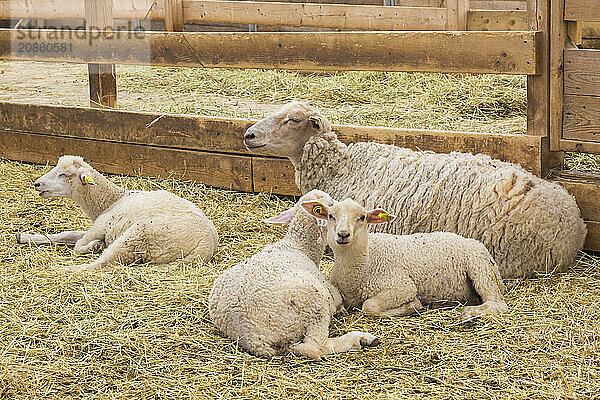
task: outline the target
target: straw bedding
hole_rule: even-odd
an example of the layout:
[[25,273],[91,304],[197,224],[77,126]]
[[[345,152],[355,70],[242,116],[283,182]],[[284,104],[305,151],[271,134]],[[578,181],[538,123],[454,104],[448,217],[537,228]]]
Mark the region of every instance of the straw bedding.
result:
[[[426,311],[422,315],[399,318],[368,318],[355,311],[334,318],[331,329],[334,336],[357,328],[381,336],[381,345],[363,352],[331,356],[319,363],[290,355],[269,360],[255,358],[239,350],[234,343],[220,335],[209,321],[206,304],[212,281],[222,271],[282,236],[285,228],[263,224],[262,219],[290,207],[292,199],[261,194],[256,195],[206,188],[197,184],[173,180],[110,176],[115,182],[131,189],[167,189],[200,205],[216,225],[222,242],[214,260],[207,264],[178,262],[162,267],[150,265],[118,266],[113,272],[97,274],[73,274],[52,270],[53,266],[83,262],[95,256],[76,256],[68,246],[31,246],[14,244],[15,231],[57,232],[68,229],[85,229],[90,222],[70,200],[41,200],[31,188],[33,181],[50,168],[0,159],[0,398],[100,398],[105,399],[224,398],[411,398],[454,399],[591,398],[600,390],[600,279],[600,258],[584,253],[568,273],[534,279],[508,282],[507,301],[511,310],[505,315],[485,317],[471,326],[456,325],[460,309]],[[330,257],[321,265],[326,272],[332,265]]]

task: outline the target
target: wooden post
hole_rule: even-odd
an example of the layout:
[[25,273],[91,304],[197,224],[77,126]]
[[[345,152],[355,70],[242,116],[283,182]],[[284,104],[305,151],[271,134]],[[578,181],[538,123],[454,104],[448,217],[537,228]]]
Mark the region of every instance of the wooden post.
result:
[[467,15],[470,8],[470,0],[447,0],[446,3],[447,21],[446,26],[446,30],[451,30],[466,31],[467,27]]
[[166,31],[173,32],[184,32],[183,0],[165,0],[165,21]]
[[550,146],[550,150],[556,151],[560,150],[560,139],[562,138],[563,124],[564,92],[564,51],[569,45],[575,47],[569,40],[567,24],[564,18],[565,1],[552,0],[551,5],[551,27],[549,40],[550,42],[550,57],[549,76],[550,94],[549,98],[550,104],[550,120],[549,124]]
[[[90,106],[100,108],[116,108],[117,104],[117,94],[115,64],[88,64],[89,83],[90,93]],[[113,25],[113,5],[112,0],[85,0],[85,7],[86,27],[89,34],[96,38],[95,40],[101,40],[93,31],[112,29]]]

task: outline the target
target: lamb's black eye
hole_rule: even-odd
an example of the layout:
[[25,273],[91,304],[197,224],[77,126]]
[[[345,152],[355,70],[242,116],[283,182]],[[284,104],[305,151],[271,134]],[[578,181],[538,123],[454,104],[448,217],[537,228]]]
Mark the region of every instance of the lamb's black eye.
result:
[[336,219],[332,216],[334,215],[329,214],[328,218],[331,220],[335,220]]
[[287,122],[299,123],[300,121],[300,119],[292,117],[291,117],[287,119]]
[[363,214],[362,216],[358,218],[358,221],[363,222],[365,220],[365,216]]
[[66,174],[62,173],[61,173],[57,176],[60,178],[66,178]]

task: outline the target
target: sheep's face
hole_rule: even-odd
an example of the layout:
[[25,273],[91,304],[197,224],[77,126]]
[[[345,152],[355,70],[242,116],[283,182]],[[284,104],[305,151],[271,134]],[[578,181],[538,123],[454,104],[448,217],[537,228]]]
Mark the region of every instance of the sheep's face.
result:
[[94,185],[95,183],[91,176],[92,168],[79,157],[71,156],[64,156],[59,159],[56,167],[35,181],[34,187],[42,198],[59,197],[72,197],[74,192],[84,185]]
[[375,224],[393,221],[395,217],[384,210],[379,208],[368,211],[352,199],[347,199],[332,206],[328,206],[319,202],[306,202],[302,203],[303,208],[310,214],[319,219],[326,220],[328,227],[328,243],[333,247],[346,247],[357,239],[362,240],[367,240],[367,224]]
[[294,101],[285,105],[277,112],[257,122],[248,129],[244,136],[244,143],[248,150],[260,154],[268,154],[283,157],[287,157],[295,163],[301,159],[304,146],[311,137],[323,134],[331,130],[330,124],[320,116],[319,111],[306,103]]

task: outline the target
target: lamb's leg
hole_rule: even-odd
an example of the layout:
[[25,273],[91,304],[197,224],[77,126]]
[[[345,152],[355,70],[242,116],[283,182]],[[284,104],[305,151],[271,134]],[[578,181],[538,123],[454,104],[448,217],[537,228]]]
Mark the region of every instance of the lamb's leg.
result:
[[368,333],[356,331],[350,332],[337,338],[328,338],[329,332],[330,317],[328,316],[323,318],[308,329],[306,333],[304,341],[290,346],[290,351],[295,354],[318,360],[324,355],[360,350],[366,346],[376,346],[379,342],[378,338]]
[[104,250],[98,259],[88,264],[61,267],[60,269],[78,272],[83,271],[110,270],[110,265],[117,263],[129,264],[143,257],[143,254],[139,253],[139,240],[140,234],[138,226],[133,226],[126,231],[107,247]]
[[399,316],[410,315],[423,308],[421,303],[417,298],[417,288],[413,281],[407,280],[398,283],[394,288],[383,290],[365,301],[362,306],[362,311],[366,314],[392,316]]
[[17,243],[24,244],[50,244],[54,243],[59,244],[75,244],[79,240],[85,235],[86,231],[67,231],[56,234],[51,234],[45,235],[41,234],[37,234],[17,233],[16,236]]
[[472,282],[474,288],[480,297],[482,301],[481,305],[465,307],[461,314],[460,321],[465,322],[469,321],[483,314],[500,313],[508,311],[508,307],[503,297],[504,286],[495,261],[489,256],[479,258],[469,266],[468,275]]

